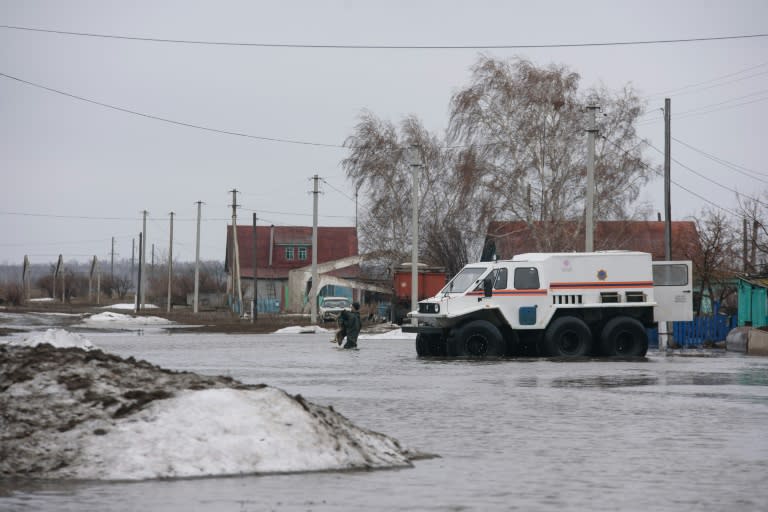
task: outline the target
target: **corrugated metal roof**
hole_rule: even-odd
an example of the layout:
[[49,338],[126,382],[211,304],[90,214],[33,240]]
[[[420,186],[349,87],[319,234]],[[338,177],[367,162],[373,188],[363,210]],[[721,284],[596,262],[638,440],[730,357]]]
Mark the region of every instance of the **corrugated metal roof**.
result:
[[[572,241],[574,247],[541,247],[535,238],[532,228],[524,221],[494,221],[489,224],[485,243],[487,249],[491,243],[495,246],[495,253],[499,259],[510,259],[516,254],[531,252],[584,251],[585,239],[583,222],[569,221],[552,224],[550,228],[554,234],[560,234],[563,239]],[[656,221],[598,221],[595,226],[594,245],[595,250],[610,250],[614,249],[638,251],[651,253],[654,260],[665,260],[664,222]],[[692,259],[701,252],[699,237],[694,221],[673,221],[671,225],[672,231],[672,259],[686,260]],[[546,237],[548,226],[544,223],[534,223],[533,227]]]
[[748,283],[752,285],[764,288],[768,288],[768,276],[755,276],[741,275],[737,278]]

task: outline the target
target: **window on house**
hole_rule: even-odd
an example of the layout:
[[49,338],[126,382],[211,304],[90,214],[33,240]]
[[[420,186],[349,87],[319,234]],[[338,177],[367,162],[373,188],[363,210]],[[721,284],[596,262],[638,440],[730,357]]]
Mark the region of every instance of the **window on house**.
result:
[[285,259],[289,261],[293,260],[294,258],[294,247],[285,247]]
[[298,250],[298,259],[301,260],[306,260],[307,258],[307,248],[305,247],[299,247]]

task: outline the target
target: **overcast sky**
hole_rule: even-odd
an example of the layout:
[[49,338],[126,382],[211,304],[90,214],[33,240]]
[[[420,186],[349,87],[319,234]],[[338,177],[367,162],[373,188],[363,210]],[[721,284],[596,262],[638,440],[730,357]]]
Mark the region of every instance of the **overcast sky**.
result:
[[[108,262],[112,236],[118,258],[130,258],[133,238],[138,246],[142,210],[149,211],[148,239],[158,254],[168,252],[170,211],[175,212],[173,259],[194,262],[196,201],[203,201],[201,258],[223,260],[226,223],[231,217],[231,189],[240,190],[238,223],[250,224],[255,210],[260,224],[312,225],[312,175],[323,177],[319,207],[321,225],[355,225],[355,195],[339,164],[347,152],[341,147],[364,109],[394,123],[413,113],[428,129],[441,134],[446,129],[450,96],[469,82],[470,68],[481,52],[499,58],[526,57],[538,65],[563,64],[581,75],[581,88],[602,84],[615,90],[630,84],[648,103],[639,127],[641,136],[663,151],[664,129],[661,111],[665,95],[672,100],[673,179],[672,196],[673,219],[684,219],[714,205],[733,211],[737,204],[734,190],[759,198],[768,187],[768,169],[763,158],[768,114],[768,37],[667,44],[501,49],[319,49],[172,43],[68,35],[0,28],[0,88],[0,263],[21,263],[25,253],[36,263],[93,257]],[[96,34],[191,41],[323,45],[464,46],[541,45],[687,39],[768,33],[768,4],[765,0],[703,1],[392,1],[112,1],[0,0],[0,25]],[[663,181],[657,178],[640,196],[663,213]],[[23,83],[19,80],[142,114],[127,113]],[[245,135],[225,134],[172,124],[146,115]],[[257,137],[318,143],[311,145],[261,140]],[[659,164],[664,157],[650,148],[646,154]]]

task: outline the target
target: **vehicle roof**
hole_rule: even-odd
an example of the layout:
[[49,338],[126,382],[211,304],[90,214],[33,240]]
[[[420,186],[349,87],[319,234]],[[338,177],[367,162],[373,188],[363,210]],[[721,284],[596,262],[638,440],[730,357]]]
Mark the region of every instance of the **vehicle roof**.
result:
[[561,257],[574,258],[601,257],[609,256],[613,257],[620,256],[640,256],[644,255],[649,256],[651,255],[648,253],[637,251],[615,250],[605,250],[607,251],[584,252],[572,252],[550,253],[526,253],[515,255],[510,261],[518,262],[523,261],[544,261],[548,259]]

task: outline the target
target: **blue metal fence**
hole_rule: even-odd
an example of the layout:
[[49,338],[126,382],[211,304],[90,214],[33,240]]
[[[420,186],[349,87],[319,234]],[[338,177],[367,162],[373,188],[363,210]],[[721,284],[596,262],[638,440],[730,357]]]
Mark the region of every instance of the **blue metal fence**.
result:
[[[739,318],[735,315],[731,316],[719,314],[719,304],[715,302],[712,315],[695,317],[693,321],[687,322],[673,322],[673,339],[678,346],[685,347],[698,347],[710,342],[716,342],[725,340],[729,331],[737,326]],[[649,346],[654,347],[658,347],[658,333],[657,329],[648,329],[649,339]]]

